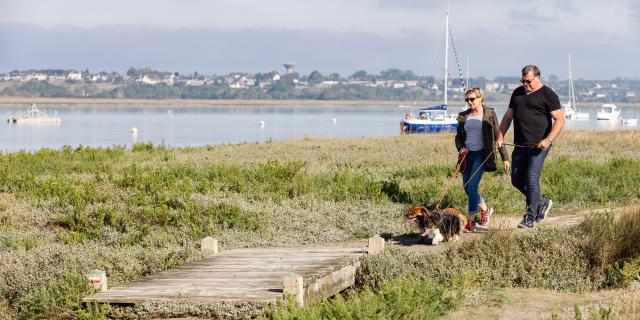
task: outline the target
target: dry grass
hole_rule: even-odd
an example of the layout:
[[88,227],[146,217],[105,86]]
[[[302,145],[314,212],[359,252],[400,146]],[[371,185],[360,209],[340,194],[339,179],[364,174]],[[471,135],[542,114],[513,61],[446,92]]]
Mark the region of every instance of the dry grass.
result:
[[[465,199],[458,180],[451,180],[456,154],[451,133],[377,138],[288,141],[262,144],[223,145],[198,148],[174,149],[141,144],[132,151],[115,148],[48,151],[0,155],[0,312],[14,318],[25,301],[33,301],[32,293],[69,274],[79,274],[95,268],[106,269],[113,284],[121,283],[198,258],[197,242],[202,236],[212,234],[219,238],[224,248],[302,244],[352,240],[383,232],[392,236],[414,232],[401,223],[405,208],[415,203],[434,202],[447,182],[454,185],[444,201],[449,205],[464,207]],[[628,168],[637,169],[640,144],[636,131],[617,133],[567,132],[559,139],[551,154],[543,175],[543,187],[562,196],[555,207],[558,211],[587,206],[636,201],[640,185],[637,173],[624,171]],[[524,199],[509,185],[507,175],[487,174],[481,189],[502,213],[519,213]],[[565,287],[586,287],[584,279],[573,283],[558,282],[559,274],[541,267],[542,274],[550,275],[546,282],[539,277],[523,278],[524,286]],[[517,276],[517,270],[508,267],[509,273],[492,274],[493,281],[509,281]],[[557,247],[556,264],[563,264],[575,257]],[[581,183],[584,171],[590,173],[590,178],[605,182],[591,186]],[[575,265],[566,271],[577,273],[585,265]],[[587,194],[573,187],[593,190],[594,194]],[[526,241],[544,241],[544,236]],[[581,175],[571,174],[573,169],[579,170]]]

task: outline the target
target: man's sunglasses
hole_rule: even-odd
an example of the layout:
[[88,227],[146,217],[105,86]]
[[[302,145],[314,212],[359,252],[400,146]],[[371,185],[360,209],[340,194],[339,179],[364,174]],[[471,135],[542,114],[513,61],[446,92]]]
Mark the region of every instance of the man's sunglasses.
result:
[[520,82],[524,84],[529,84],[534,80],[527,80],[521,79]]
[[472,102],[476,99],[478,99],[478,97],[473,97],[471,98],[465,98],[465,102],[470,102],[470,101]]

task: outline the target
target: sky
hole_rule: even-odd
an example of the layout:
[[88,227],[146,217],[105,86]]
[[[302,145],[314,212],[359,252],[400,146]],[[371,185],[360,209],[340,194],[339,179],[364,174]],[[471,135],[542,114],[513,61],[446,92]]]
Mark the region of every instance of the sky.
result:
[[[574,79],[611,79],[615,77],[640,78],[640,63],[635,62],[640,53],[640,0],[542,0],[534,1],[494,0],[433,0],[153,0],[0,0],[0,72],[30,69],[89,69],[93,72],[104,71],[124,72],[130,67],[148,67],[158,70],[186,73],[224,74],[235,71],[252,73],[276,71],[284,72],[283,62],[296,62],[296,72],[304,74],[317,70],[324,74],[336,72],[345,77],[361,69],[374,74],[389,68],[409,69],[420,75],[442,77],[444,73],[444,30],[447,7],[450,13],[449,21],[460,66],[464,73],[468,69],[471,77],[517,76],[524,65],[537,64],[544,75],[555,75],[562,79],[568,76],[568,56],[571,52]],[[455,54],[450,50],[448,71],[457,76],[458,71]]]

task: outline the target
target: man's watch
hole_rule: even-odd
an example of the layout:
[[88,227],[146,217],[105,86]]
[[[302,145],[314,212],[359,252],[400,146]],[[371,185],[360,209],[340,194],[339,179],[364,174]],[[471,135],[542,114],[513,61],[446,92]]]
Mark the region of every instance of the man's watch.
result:
[[551,143],[553,142],[553,139],[550,137],[545,138]]

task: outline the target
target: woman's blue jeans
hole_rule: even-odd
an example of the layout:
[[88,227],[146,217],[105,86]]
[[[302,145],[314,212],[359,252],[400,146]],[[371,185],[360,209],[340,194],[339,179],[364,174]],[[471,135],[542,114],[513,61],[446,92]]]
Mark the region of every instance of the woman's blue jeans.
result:
[[481,179],[484,172],[484,168],[483,164],[484,160],[484,150],[477,151],[469,151],[466,160],[466,168],[463,174],[463,183],[465,192],[468,197],[468,213],[471,217],[477,212],[478,206],[483,200],[478,192]]

